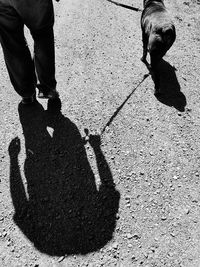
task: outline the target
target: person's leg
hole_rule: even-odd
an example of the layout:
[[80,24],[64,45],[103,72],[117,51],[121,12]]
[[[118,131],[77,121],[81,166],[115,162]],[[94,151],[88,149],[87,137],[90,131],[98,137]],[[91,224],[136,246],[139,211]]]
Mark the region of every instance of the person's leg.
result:
[[54,37],[53,26],[50,26],[37,31],[31,31],[34,41],[34,58],[36,70],[37,75],[39,83],[37,86],[39,90],[39,94],[38,97],[43,98],[54,98],[58,96],[58,94],[56,90],[55,67],[55,58]]
[[24,25],[20,17],[17,13],[11,6],[4,4],[0,3],[0,40],[3,50],[5,61],[10,78],[12,84],[15,90],[18,94],[24,98],[30,98],[35,95],[36,78],[34,64],[24,36]]
[[19,13],[25,24],[30,30],[34,41],[34,60],[36,72],[38,80],[39,97],[53,98],[59,95],[56,90],[55,67],[55,59],[54,36],[53,28],[54,22],[54,13],[52,0],[23,0],[19,1],[13,0],[14,6],[18,13]]

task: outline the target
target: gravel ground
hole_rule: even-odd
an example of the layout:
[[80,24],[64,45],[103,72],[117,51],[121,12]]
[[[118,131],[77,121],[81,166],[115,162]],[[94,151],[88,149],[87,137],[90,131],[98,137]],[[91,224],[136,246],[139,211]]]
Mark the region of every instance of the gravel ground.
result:
[[[11,87],[1,52],[0,61],[1,75],[0,98],[1,117],[0,144],[0,266],[65,266],[70,267],[83,266],[184,267],[200,267],[200,136],[200,97],[199,93],[200,73],[200,1],[168,0],[164,1],[174,17],[177,34],[176,41],[160,65],[161,87],[164,97],[158,100],[154,95],[154,85],[150,76],[144,79],[147,70],[140,60],[142,53],[140,22],[141,13],[116,5],[105,0],[62,0],[55,4],[56,21],[55,26],[56,60],[57,78],[61,101],[61,110],[58,102],[55,108],[45,100],[40,100],[35,106],[27,107],[19,106],[20,98]],[[142,8],[142,1],[121,0],[120,4]],[[88,143],[85,137],[87,133],[91,135]],[[27,37],[31,48],[32,42],[27,32]]]

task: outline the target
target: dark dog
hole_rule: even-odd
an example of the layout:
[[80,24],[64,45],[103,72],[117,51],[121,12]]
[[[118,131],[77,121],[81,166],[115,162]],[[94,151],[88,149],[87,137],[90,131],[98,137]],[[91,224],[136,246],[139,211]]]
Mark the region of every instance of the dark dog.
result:
[[[156,68],[158,64],[166,53],[170,48],[174,42],[176,38],[176,34],[175,27],[165,6],[163,0],[144,0],[144,8],[141,17],[142,40],[143,42],[143,55],[141,59],[145,64],[150,71],[151,69],[152,76],[155,83],[155,94],[159,93],[159,78],[157,74]],[[150,55],[150,65],[146,59],[148,51]]]

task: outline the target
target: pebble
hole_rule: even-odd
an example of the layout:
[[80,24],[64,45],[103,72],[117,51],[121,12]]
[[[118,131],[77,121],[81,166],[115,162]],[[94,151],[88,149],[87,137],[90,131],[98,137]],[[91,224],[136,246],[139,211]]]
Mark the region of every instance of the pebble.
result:
[[65,258],[65,256],[61,256],[58,260],[58,262],[62,262]]
[[131,258],[134,262],[136,260],[136,256],[134,255],[133,254]]
[[185,214],[189,214],[190,210],[187,208],[185,208],[184,212]]
[[132,239],[133,237],[133,235],[129,233],[128,232],[127,237],[128,239]]
[[118,247],[118,243],[116,241],[112,246],[113,249],[117,249]]
[[137,240],[141,238],[140,237],[139,234],[135,234],[134,233],[133,238]]
[[117,221],[120,217],[120,216],[117,212],[116,217]]
[[85,141],[89,141],[89,136],[86,136],[85,139]]
[[3,233],[4,238],[5,236],[6,238],[7,233],[5,230]]
[[198,199],[194,197],[192,200],[193,203],[197,203],[198,201]]

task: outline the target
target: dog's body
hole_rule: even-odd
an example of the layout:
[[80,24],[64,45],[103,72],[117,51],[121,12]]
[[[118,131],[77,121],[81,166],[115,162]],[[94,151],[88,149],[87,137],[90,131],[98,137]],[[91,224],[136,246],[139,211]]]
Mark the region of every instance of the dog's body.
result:
[[[174,42],[176,38],[176,34],[175,27],[167,11],[163,0],[144,0],[144,8],[141,17],[142,40],[143,42],[143,55],[141,59],[147,66],[147,67],[151,69],[154,74],[155,82],[155,87],[158,87],[159,80],[156,74],[156,67],[159,62],[166,53],[170,48]],[[150,65],[146,59],[148,51],[150,55]]]

